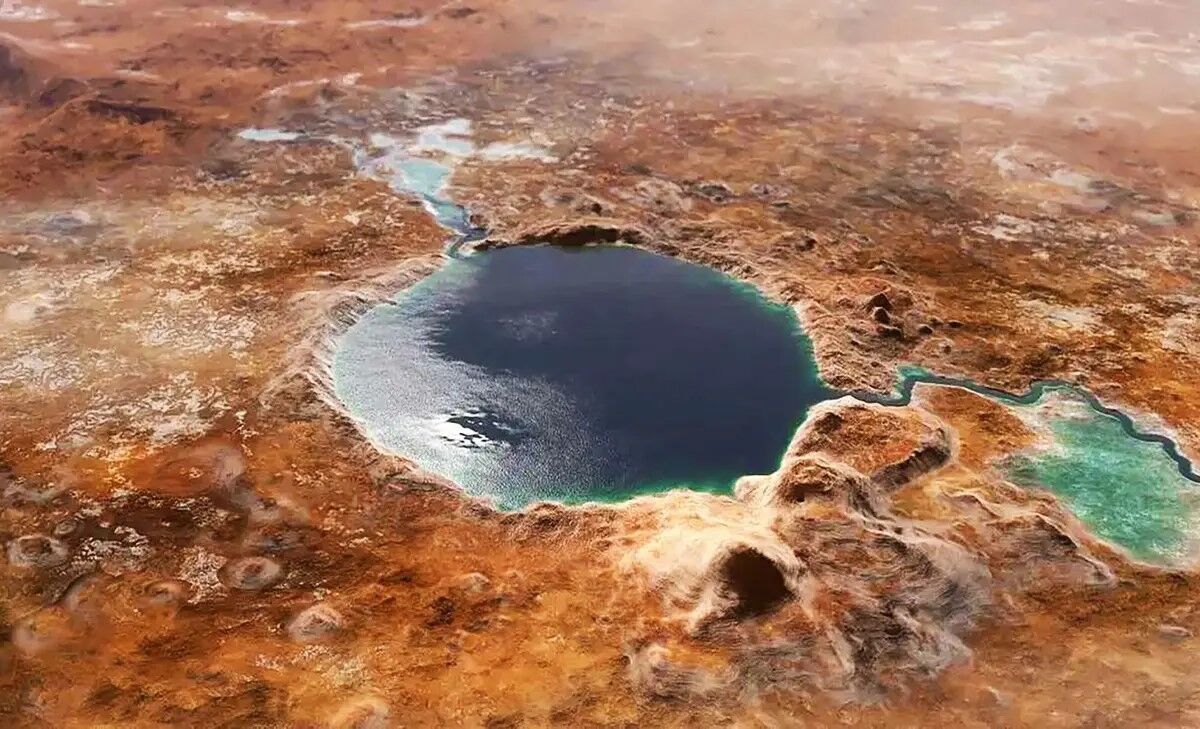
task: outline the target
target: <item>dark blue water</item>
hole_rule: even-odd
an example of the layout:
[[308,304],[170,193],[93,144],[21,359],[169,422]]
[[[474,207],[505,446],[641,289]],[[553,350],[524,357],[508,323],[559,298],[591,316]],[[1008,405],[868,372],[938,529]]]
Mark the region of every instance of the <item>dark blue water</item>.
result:
[[528,247],[505,249],[454,260],[391,304],[376,307],[346,333],[334,361],[337,394],[380,444],[510,509],[540,500],[573,502],[618,500],[675,485],[721,491],[740,475],[773,471],[794,430],[810,406],[833,395],[818,379],[811,348],[790,309],[770,303],[753,289],[712,270],[627,247],[597,246],[584,248]]

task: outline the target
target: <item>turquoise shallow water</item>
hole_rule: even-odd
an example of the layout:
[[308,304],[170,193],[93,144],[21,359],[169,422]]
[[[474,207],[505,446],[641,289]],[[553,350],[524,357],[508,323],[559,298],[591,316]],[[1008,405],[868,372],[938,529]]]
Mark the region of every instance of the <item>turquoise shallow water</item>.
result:
[[957,378],[939,376],[915,367],[901,368],[898,392],[889,396],[861,396],[865,399],[891,404],[909,403],[917,382],[962,387],[1015,408],[1043,425],[1054,442],[1048,446],[1013,456],[1002,466],[1009,477],[1021,486],[1050,490],[1098,536],[1125,549],[1137,559],[1155,564],[1176,565],[1194,560],[1200,529],[1200,479],[1193,465],[1170,438],[1141,427],[1129,416],[1109,406],[1084,389],[1059,381],[1036,381],[1026,393],[1014,394]]
[[1172,563],[1185,558],[1197,526],[1198,487],[1182,476],[1175,463],[1165,455],[1160,445],[1131,439],[1115,419],[1101,414],[1076,399],[1066,413],[1050,415],[1048,425],[1058,447],[1015,457],[1005,466],[1010,478],[1021,485],[1045,488],[1058,496],[1098,536],[1127,549],[1133,556],[1148,562]]

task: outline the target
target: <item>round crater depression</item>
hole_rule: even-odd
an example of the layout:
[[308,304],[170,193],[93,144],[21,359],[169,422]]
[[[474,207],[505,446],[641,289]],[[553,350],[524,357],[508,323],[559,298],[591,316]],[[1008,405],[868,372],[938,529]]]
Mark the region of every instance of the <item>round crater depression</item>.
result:
[[831,396],[818,377],[810,345],[791,309],[769,302],[754,289],[713,270],[624,246],[552,247],[506,248],[453,261],[394,300],[373,308],[343,335],[336,350],[333,369],[336,394],[377,443],[509,509],[544,500],[565,502],[614,501],[680,486],[712,491],[726,490],[740,474],[771,472],[810,406]]

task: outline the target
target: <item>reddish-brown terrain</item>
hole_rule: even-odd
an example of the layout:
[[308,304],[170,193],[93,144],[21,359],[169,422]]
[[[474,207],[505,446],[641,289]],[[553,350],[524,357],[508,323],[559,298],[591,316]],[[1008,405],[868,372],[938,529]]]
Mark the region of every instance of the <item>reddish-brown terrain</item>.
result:
[[[1141,565],[1096,538],[1053,497],[1009,484],[995,464],[1040,436],[1006,407],[961,389],[919,385],[911,407],[886,408],[843,398],[814,408],[774,475],[744,478],[728,497],[679,490],[618,505],[499,512],[404,459],[379,453],[342,412],[325,377],[331,339],[360,312],[439,266],[447,234],[416,200],[357,170],[346,146],[457,117],[471,120],[475,144],[535,145],[544,155],[474,155],[456,169],[451,192],[489,233],[482,246],[619,240],[717,267],[798,308],[826,381],[842,390],[889,390],[902,363],[1018,391],[1039,378],[1076,381],[1200,457],[1199,137],[1200,9],[1182,2],[751,2],[480,0],[476,2],[171,4],[158,0],[0,1],[0,535],[7,551],[0,577],[0,725],[41,727],[736,726],[1200,726],[1200,581],[1194,568]],[[308,133],[295,141],[253,142],[237,136],[249,126]]]

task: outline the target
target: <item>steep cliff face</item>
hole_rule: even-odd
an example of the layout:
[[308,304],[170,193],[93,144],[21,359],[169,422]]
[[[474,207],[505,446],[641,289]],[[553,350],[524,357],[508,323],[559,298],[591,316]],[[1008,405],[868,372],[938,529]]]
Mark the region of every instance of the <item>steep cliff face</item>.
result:
[[[955,456],[956,431],[936,415],[919,407],[882,407],[847,398],[817,406],[798,431],[775,474],[741,478],[732,499],[679,492],[629,506],[624,517],[632,522],[620,549],[629,572],[642,575],[694,638],[714,641],[758,654],[768,641],[774,653],[736,671],[708,674],[694,685],[700,693],[756,691],[796,683],[796,670],[824,689],[861,701],[970,660],[969,638],[980,623],[994,616],[992,606],[1023,598],[1024,588],[1040,589],[1022,579],[1029,564],[1039,563],[1063,585],[1113,584],[1111,569],[1095,555],[1096,543],[1065,525],[1073,520],[1062,508],[999,484],[985,488],[1009,513],[1003,545],[990,541],[991,514],[976,511],[969,500],[946,499],[938,493],[963,477],[964,466]],[[940,504],[937,518],[912,518],[917,504]],[[741,624],[755,624],[754,638],[738,631]],[[985,470],[972,476],[980,485],[991,480]],[[938,470],[957,472],[947,479]]]
[[8,44],[0,44],[0,88],[7,96],[20,99],[24,99],[37,82],[27,68],[30,59],[14,45]]
[[945,465],[954,455],[953,431],[944,423],[922,410],[892,408],[847,399],[823,404],[813,410],[803,428],[797,433],[788,450],[788,456],[816,453],[845,462],[868,476],[875,486],[885,491],[892,491]]

